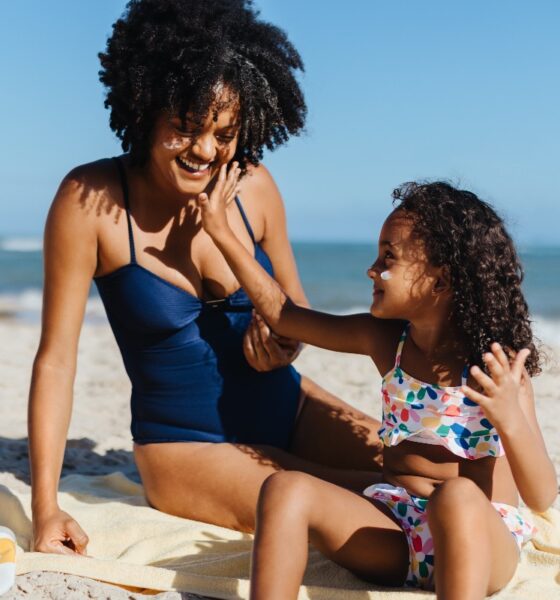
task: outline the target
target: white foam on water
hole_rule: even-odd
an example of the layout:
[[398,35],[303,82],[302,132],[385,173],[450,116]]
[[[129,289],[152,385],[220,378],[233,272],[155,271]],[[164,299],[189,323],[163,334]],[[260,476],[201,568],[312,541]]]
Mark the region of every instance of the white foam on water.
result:
[[560,318],[556,318],[542,317],[538,315],[533,317],[533,331],[535,335],[539,340],[548,345],[553,347],[560,348]]
[[[8,293],[0,294],[0,316],[20,317],[35,321],[40,319],[42,307],[42,291],[35,288],[31,288],[18,293]],[[86,306],[85,315],[86,320],[92,319],[96,321],[100,319],[106,321],[105,310],[100,298],[95,296],[88,298]]]
[[0,249],[7,251],[18,252],[31,252],[42,251],[43,247],[43,241],[41,238],[33,237],[9,237],[0,240]]

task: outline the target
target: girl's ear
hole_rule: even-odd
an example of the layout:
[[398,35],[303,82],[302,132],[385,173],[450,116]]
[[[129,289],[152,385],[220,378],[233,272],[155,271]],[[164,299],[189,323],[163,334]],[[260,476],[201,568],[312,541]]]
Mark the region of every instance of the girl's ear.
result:
[[433,291],[434,294],[439,294],[451,291],[451,282],[450,271],[448,266],[443,266],[438,269],[439,273],[434,284]]

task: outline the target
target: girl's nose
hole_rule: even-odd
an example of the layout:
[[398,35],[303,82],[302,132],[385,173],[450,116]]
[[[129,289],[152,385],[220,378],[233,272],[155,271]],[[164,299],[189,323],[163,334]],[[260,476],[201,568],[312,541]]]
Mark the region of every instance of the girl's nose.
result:
[[374,278],[378,276],[378,273],[376,269],[375,264],[374,264],[369,267],[368,268],[366,272],[368,277],[373,280]]

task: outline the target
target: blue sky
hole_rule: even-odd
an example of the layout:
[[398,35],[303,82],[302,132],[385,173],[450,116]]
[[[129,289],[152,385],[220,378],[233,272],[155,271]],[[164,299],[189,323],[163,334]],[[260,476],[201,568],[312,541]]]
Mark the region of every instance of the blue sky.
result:
[[[390,191],[406,180],[445,178],[474,191],[495,205],[506,217],[517,240],[523,244],[560,244],[560,114],[559,33],[560,5],[557,1],[473,0],[463,3],[440,0],[346,0],[255,0],[263,17],[284,28],[303,56],[307,69],[302,79],[309,110],[307,133],[265,158],[286,200],[292,239],[371,241],[390,208]],[[40,234],[51,199],[62,176],[76,164],[119,153],[120,147],[109,128],[98,71],[97,52],[103,49],[112,24],[126,6],[122,0],[57,0],[47,3],[36,0],[0,1],[0,64],[1,70],[0,123],[3,139],[0,153],[0,235]]]

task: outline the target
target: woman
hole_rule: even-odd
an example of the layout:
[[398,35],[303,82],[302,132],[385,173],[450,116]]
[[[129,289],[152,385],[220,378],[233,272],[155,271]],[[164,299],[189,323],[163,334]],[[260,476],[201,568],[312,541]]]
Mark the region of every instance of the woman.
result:
[[[294,73],[304,65],[281,30],[259,20],[248,0],[133,0],[117,23],[101,58],[101,80],[108,89],[106,105],[111,111],[111,127],[121,139],[126,155],[77,167],[63,181],[53,203],[45,230],[45,281],[42,337],[34,365],[30,396],[29,431],[33,494],[34,545],[38,551],[85,553],[88,539],[78,524],[57,506],[57,489],[71,409],[77,344],[91,279],[95,279],[132,383],[132,429],[135,458],[149,502],[161,511],[245,531],[253,531],[259,486],[273,471],[295,468],[357,490],[370,482],[379,454],[376,423],[301,376],[288,364],[297,356],[298,342],[274,337],[259,316],[252,317],[252,305],[201,225],[195,198],[211,188],[221,166],[236,161],[242,174],[235,199],[228,205],[228,220],[244,244],[297,303],[307,305],[287,237],[283,205],[273,179],[259,162],[264,147],[272,149],[303,129],[306,107]],[[336,449],[330,442],[336,433]]]

